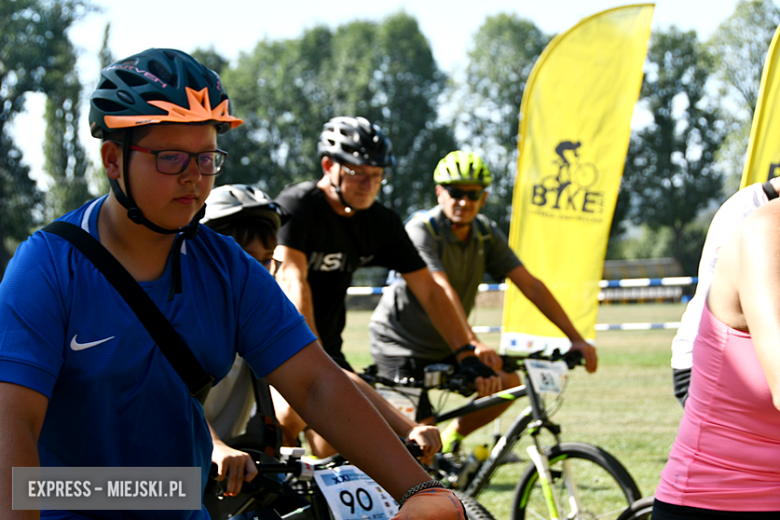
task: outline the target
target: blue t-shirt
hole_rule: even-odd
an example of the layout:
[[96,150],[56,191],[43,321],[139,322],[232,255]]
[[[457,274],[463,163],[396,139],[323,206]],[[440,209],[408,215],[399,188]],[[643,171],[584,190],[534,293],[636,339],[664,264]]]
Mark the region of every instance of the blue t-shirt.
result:
[[[50,399],[39,441],[40,466],[157,467],[201,467],[204,487],[210,465],[212,444],[201,404],[189,395],[188,389],[128,305],[91,262],[62,237],[38,231],[19,246],[0,284],[0,380],[32,388]],[[202,226],[197,236],[184,242],[181,257],[182,293],[167,301],[172,277],[170,259],[163,275],[157,281],[140,283],[198,359],[203,368],[219,381],[231,369],[236,353],[241,354],[258,377],[264,376],[316,339],[298,312],[261,264],[243,252],[233,240]],[[97,218],[104,196],[59,219],[78,224],[97,238]],[[137,518],[200,518],[198,511],[138,511]],[[101,512],[101,518],[128,518],[132,511]]]

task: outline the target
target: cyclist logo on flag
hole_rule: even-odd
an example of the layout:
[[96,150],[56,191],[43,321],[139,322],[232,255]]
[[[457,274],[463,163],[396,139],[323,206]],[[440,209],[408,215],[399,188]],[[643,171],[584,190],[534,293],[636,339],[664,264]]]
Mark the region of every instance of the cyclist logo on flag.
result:
[[604,209],[604,192],[593,190],[598,179],[598,168],[592,163],[582,161],[579,151],[583,145],[581,141],[570,141],[566,140],[558,143],[554,150],[556,157],[552,162],[557,168],[557,173],[542,177],[540,183],[533,185],[532,204],[539,206],[543,206],[547,209],[588,213],[602,213]]

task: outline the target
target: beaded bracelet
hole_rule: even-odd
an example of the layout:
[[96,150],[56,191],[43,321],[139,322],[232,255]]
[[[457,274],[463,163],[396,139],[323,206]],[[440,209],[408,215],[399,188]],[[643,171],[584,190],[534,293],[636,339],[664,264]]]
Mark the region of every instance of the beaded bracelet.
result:
[[440,481],[436,480],[430,480],[418,484],[409,489],[404,495],[399,503],[399,510],[407,500],[416,494],[426,489],[435,488],[446,488]]

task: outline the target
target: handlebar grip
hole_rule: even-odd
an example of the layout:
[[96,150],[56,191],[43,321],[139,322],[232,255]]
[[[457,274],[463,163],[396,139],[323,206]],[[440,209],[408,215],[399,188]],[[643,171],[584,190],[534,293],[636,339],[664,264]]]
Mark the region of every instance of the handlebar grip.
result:
[[562,359],[566,362],[569,369],[572,369],[578,365],[584,365],[585,363],[583,354],[578,350],[570,350],[563,354]]

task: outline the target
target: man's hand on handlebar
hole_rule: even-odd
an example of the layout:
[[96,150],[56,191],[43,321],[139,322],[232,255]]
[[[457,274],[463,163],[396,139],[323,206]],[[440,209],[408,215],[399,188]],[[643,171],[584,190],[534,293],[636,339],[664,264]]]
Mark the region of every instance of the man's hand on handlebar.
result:
[[592,373],[596,372],[598,363],[598,360],[595,347],[583,340],[572,342],[571,350],[577,350],[582,354],[585,360],[585,365],[587,372]]
[[495,350],[480,342],[474,342],[475,350],[474,352],[481,362],[495,371],[500,370],[503,365],[503,361],[500,355]]
[[215,480],[222,481],[227,477],[227,489],[224,494],[228,496],[235,496],[241,491],[242,483],[252,481],[258,473],[257,467],[249,454],[232,448],[220,441],[214,441],[214,445],[212,453],[212,462],[216,464],[218,468],[218,474]]
[[406,435],[407,440],[416,442],[419,447],[422,451],[421,462],[426,465],[431,465],[433,457],[441,448],[442,443],[439,429],[435,426],[418,424]]
[[474,383],[479,397],[490,395],[501,390],[501,382],[494,370],[480,361],[478,357],[474,356],[469,356],[460,360],[458,376]]

